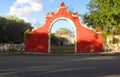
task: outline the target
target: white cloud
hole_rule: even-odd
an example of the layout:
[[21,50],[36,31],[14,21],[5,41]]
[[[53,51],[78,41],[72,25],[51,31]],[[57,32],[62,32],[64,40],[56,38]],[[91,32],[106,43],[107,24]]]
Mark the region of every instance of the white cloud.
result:
[[34,25],[34,28],[40,27],[38,26],[40,25],[39,21],[35,20],[37,19],[32,19],[29,21],[33,24],[31,25]]
[[[30,15],[35,13],[38,12],[42,11],[43,10],[42,3],[41,4],[39,0],[18,0],[13,4],[14,5],[10,7],[9,15],[12,15],[23,19],[28,22],[32,21],[33,21],[33,19],[31,20],[29,19]],[[30,22],[34,24],[35,24],[35,20],[34,18],[34,22]]]

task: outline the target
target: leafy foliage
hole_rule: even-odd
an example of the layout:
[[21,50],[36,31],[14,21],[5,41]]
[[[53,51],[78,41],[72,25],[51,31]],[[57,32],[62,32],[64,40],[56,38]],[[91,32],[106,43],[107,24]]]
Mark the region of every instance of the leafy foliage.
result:
[[[74,37],[74,35],[73,31],[69,30],[71,29],[63,28],[59,28],[55,33],[51,33],[51,44],[54,45],[63,45],[63,40],[66,40],[64,39],[68,40],[67,39],[63,37],[61,37],[62,35],[66,34],[64,35],[69,35],[70,37]],[[57,35],[61,35],[61,36],[57,36]]]
[[51,38],[51,45],[59,45],[60,40],[61,41],[59,37],[55,36],[54,32],[53,34],[52,32],[50,36]]
[[[89,26],[91,26],[95,28],[101,27],[105,34],[107,31],[107,33],[111,33],[120,34],[118,33],[120,30],[119,26],[120,28],[120,1],[118,0],[91,0],[89,4],[88,3],[88,8],[90,12],[85,14],[84,16],[83,14],[83,19],[84,23],[85,23]],[[119,31],[118,29],[119,27]]]
[[67,34],[71,36],[72,37],[74,37],[74,32],[69,29],[65,28],[59,28],[56,32],[56,34]]
[[29,24],[31,23],[28,23],[24,22],[24,20],[16,18],[12,16],[9,16],[5,17],[0,17],[0,43],[22,43],[24,40],[24,31],[29,28],[32,29],[31,25]]

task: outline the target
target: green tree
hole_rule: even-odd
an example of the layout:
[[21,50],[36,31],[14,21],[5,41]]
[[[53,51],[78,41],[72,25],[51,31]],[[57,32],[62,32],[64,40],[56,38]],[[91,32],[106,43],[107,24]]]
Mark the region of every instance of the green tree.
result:
[[74,37],[74,32],[69,29],[65,28],[59,28],[56,32],[56,34],[67,34],[71,36],[72,37]]
[[52,32],[50,36],[51,38],[51,45],[59,45],[60,40],[61,41],[59,37],[55,36],[54,32],[53,34]]
[[6,17],[0,17],[0,43],[22,43],[24,40],[24,31],[29,28],[32,29],[32,27],[31,27],[30,23],[23,22],[25,21],[24,20],[17,18],[16,18],[12,16],[8,16]]
[[104,34],[109,33],[117,33],[118,35],[117,31],[119,32],[120,30],[119,31],[117,30],[119,26],[120,28],[120,1],[118,0],[91,0],[89,4],[87,5],[90,12],[85,14],[84,16],[83,14],[83,19],[84,23],[85,23],[89,26],[91,26],[95,28],[101,27],[103,31]]

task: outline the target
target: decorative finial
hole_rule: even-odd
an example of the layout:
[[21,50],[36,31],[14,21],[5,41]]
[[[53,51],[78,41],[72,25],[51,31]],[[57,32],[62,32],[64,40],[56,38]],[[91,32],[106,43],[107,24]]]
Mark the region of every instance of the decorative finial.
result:
[[47,17],[51,17],[52,16],[51,13],[48,12],[46,16]]
[[101,28],[99,26],[98,31],[98,32],[102,32]]
[[50,15],[49,11],[47,14],[48,15]]
[[63,1],[60,6],[63,7],[65,7],[65,5]]
[[79,16],[78,12],[76,12],[76,15]]

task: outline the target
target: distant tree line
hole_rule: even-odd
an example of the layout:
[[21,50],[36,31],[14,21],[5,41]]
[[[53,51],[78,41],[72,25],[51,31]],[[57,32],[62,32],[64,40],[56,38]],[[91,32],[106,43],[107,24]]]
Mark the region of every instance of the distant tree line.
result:
[[[59,28],[55,33],[51,33],[51,45],[63,45],[64,40],[69,40],[65,38],[63,37],[62,36],[63,34],[68,35],[73,38],[75,36],[73,31],[69,30],[71,29],[63,28]],[[62,35],[60,36],[62,37],[55,36],[58,35]]]
[[59,28],[56,32],[56,34],[67,34],[71,37],[74,37],[75,35],[74,31],[71,30],[66,28]]
[[2,17],[0,15],[0,43],[15,43],[16,44],[25,42],[24,41],[24,34],[25,30],[29,28],[30,29],[32,29],[31,24],[26,22],[23,20],[12,16]]

